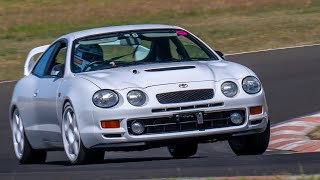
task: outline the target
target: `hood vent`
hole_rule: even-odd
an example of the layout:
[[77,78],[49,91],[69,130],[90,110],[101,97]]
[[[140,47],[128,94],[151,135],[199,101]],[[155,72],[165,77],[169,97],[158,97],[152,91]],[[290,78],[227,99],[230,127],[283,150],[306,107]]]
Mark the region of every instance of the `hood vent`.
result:
[[175,67],[167,67],[161,68],[147,69],[144,71],[151,72],[157,72],[164,71],[177,70],[188,69],[192,69],[196,67],[194,66],[177,66]]

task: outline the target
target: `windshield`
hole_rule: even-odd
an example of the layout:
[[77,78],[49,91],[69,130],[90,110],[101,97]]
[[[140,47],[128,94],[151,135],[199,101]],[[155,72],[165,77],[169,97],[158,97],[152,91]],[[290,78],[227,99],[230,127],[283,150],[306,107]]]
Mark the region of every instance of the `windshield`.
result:
[[114,34],[100,35],[92,36],[76,40],[73,45],[72,66],[72,71],[75,73],[100,70],[128,66],[155,63],[164,63],[188,61],[200,61],[217,60],[218,58],[205,46],[194,37],[187,32],[182,30],[141,30],[139,31],[135,31],[112,33]]

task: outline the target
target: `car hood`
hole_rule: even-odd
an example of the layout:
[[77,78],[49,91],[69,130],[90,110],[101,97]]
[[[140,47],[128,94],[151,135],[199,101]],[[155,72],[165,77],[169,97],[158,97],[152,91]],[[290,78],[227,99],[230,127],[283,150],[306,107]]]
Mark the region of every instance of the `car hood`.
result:
[[160,63],[116,68],[97,71],[76,74],[77,77],[86,79],[97,85],[100,89],[112,89],[139,88],[145,88],[153,86],[177,83],[207,81],[217,81],[243,78],[250,75],[250,70],[247,68],[239,64],[227,61],[199,61],[197,62],[188,62],[166,63]]

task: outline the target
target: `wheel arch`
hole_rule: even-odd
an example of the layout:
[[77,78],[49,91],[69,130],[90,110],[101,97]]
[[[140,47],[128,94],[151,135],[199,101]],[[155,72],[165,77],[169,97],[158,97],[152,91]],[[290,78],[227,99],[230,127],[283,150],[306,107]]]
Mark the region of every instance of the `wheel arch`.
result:
[[64,109],[66,104],[69,103],[72,105],[72,103],[70,99],[69,98],[65,98],[64,103],[63,101],[62,112]]
[[60,103],[58,104],[60,104],[58,108],[57,106],[58,113],[57,111],[58,115],[58,117],[60,125],[60,126],[62,125],[63,117],[64,110],[66,103],[70,103],[72,106],[72,103],[69,97],[65,97],[62,101],[61,105]]
[[12,128],[12,122],[13,114],[16,109],[18,109],[19,113],[19,115],[21,119],[23,126],[24,130],[25,128],[24,132],[24,136],[25,136],[28,143],[31,148],[33,148],[32,143],[30,141],[30,135],[28,131],[26,131],[25,126],[25,122],[23,117],[21,117],[22,115],[20,112],[19,108],[17,104],[12,104],[11,106],[10,104],[9,115],[10,128]]
[[18,108],[18,106],[16,104],[12,104],[10,107],[9,112],[9,116],[10,122],[13,116],[14,110]]

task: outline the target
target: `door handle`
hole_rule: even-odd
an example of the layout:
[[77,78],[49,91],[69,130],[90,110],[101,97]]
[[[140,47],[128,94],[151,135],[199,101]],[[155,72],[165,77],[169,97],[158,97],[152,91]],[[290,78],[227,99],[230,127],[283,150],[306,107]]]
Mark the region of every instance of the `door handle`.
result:
[[33,93],[33,97],[37,97],[37,96],[39,92],[39,90],[35,90],[34,95]]

